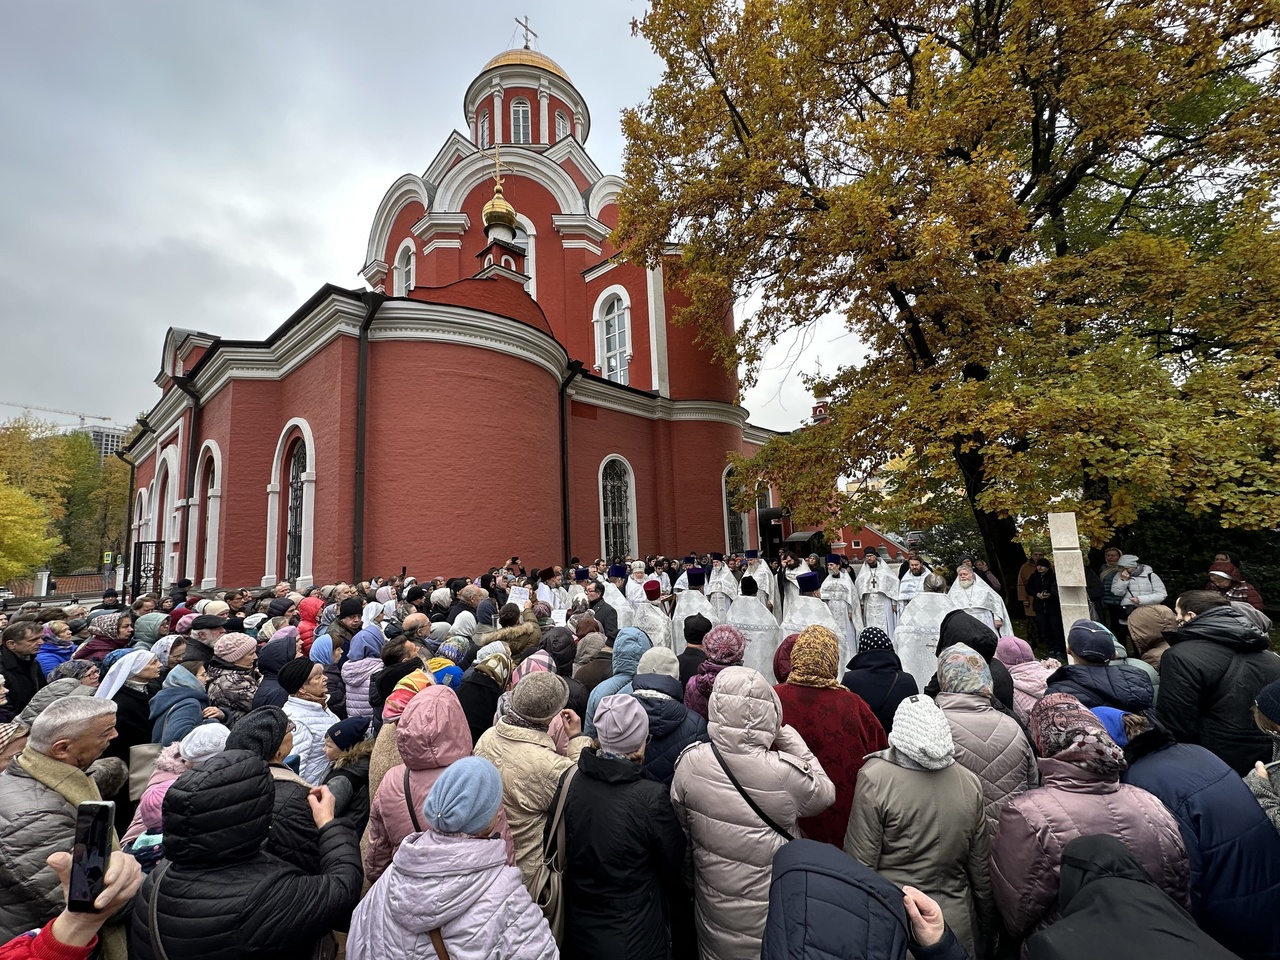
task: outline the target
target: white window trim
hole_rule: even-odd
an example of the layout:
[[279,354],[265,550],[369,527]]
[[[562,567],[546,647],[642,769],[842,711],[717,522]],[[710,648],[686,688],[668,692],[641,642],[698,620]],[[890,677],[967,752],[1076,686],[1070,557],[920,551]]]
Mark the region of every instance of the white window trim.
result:
[[150,502],[150,487],[142,487],[136,492],[133,528],[133,539],[134,543],[151,537],[143,535],[149,533],[150,516],[149,512]]
[[603,472],[608,463],[615,460],[622,463],[628,474],[628,494],[627,501],[629,538],[628,553],[633,557],[639,555],[638,542],[638,529],[636,499],[636,477],[635,472],[628,460],[620,454],[609,454],[601,462],[598,470],[597,485],[598,511],[599,515],[600,551],[599,556],[606,557],[605,507],[603,493]]
[[479,114],[477,122],[477,130],[476,143],[482,149],[489,149],[492,145],[492,138],[490,122],[490,114],[488,110],[484,110]]
[[406,238],[397,249],[393,263],[393,288],[395,296],[407,296],[415,287],[416,261],[416,246],[413,238]]
[[[725,554],[727,555],[733,552],[730,542],[729,517],[727,479],[732,469],[732,465],[726,465],[721,477],[721,498],[724,527],[725,547]],[[743,550],[750,547],[750,526],[748,513],[739,513],[738,515],[741,519],[743,534]]]
[[286,423],[279,437],[273,461],[271,480],[267,487],[267,513],[265,570],[261,586],[274,586],[277,581],[276,571],[279,567],[282,546],[279,541],[281,497],[288,474],[285,459],[288,446],[287,441],[296,427],[301,436],[307,452],[307,468],[303,475],[302,530],[300,569],[294,588],[302,591],[314,584],[312,572],[315,528],[314,513],[316,466],[316,451],[313,430],[304,418],[293,418]]
[[630,294],[624,286],[615,284],[608,287],[600,293],[595,302],[592,313],[594,331],[595,353],[593,371],[600,376],[606,376],[604,368],[605,354],[605,329],[603,307],[612,296],[617,295],[622,300],[625,319],[624,327],[626,335],[627,351],[625,355],[629,384],[631,379],[629,367],[634,355],[634,346],[632,324],[632,306]]
[[[572,125],[568,115],[564,110],[557,110],[555,113],[555,143],[572,135]],[[563,120],[563,129],[561,124]]]
[[160,558],[162,566],[162,585],[166,588],[178,579],[176,564],[177,559],[176,550],[179,538],[181,521],[177,518],[179,473],[177,444],[171,444],[164,449],[157,462],[157,469],[152,497],[154,503],[163,481],[163,497],[155,505],[152,518],[153,540],[161,541]]
[[[527,98],[521,97],[513,100],[510,107],[511,115],[510,143],[523,144],[528,144],[532,142],[532,119],[531,106]],[[516,117],[517,110],[523,107],[525,118],[524,131],[527,137],[523,140],[517,139],[519,128]]]
[[527,289],[531,298],[537,301],[536,242],[536,230],[532,222],[521,214],[517,214],[517,224],[525,231],[527,238],[524,273],[530,278]]
[[[197,583],[196,573],[200,572],[199,589],[209,589],[217,585],[218,547],[222,477],[222,458],[220,447],[215,440],[209,439],[204,442],[197,458],[198,481],[195,485],[195,503],[188,509],[190,532],[189,539],[192,549],[188,550],[186,577]],[[205,524],[205,547],[203,557],[197,558],[194,553],[198,540],[198,522],[203,513]],[[199,482],[203,475],[204,464],[212,459],[211,482],[207,485]]]

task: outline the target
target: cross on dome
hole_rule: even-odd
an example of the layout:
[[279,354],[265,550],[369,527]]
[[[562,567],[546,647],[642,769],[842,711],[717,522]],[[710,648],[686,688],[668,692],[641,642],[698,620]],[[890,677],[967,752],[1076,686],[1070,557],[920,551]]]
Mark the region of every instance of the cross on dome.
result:
[[518,18],[514,18],[516,23],[520,27],[524,34],[524,49],[530,49],[530,38],[537,38],[538,34],[531,29],[529,22],[529,16],[526,14],[523,21]]

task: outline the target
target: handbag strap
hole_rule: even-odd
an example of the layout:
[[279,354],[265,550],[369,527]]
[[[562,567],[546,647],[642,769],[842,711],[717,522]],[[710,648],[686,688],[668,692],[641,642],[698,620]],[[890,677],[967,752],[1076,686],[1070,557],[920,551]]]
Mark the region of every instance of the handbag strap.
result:
[[564,847],[564,812],[571,782],[577,770],[576,764],[566,770],[561,779],[551,822],[544,843],[544,860],[550,864],[557,855]]
[[410,774],[409,769],[406,764],[403,781],[403,785],[406,805],[408,809],[409,814],[415,832],[422,832],[411,793]]
[[429,936],[436,953],[438,960],[450,960],[450,956],[445,945],[442,934],[441,928],[435,928],[429,931]]
[[709,742],[713,754],[728,777],[730,781],[752,810],[763,822],[788,841],[795,839],[764,812],[756,803],[742,786],[731,770],[713,742]]
[[157,918],[158,904],[158,897],[161,881],[169,865],[169,861],[164,859],[154,872],[153,887],[149,904],[149,931],[155,960],[168,960],[158,928]]

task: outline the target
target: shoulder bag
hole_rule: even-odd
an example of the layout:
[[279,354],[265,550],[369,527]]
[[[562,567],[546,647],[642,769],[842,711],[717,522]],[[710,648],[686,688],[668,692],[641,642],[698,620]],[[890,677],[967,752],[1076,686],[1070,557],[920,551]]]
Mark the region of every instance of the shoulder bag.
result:
[[732,772],[713,742],[709,742],[713,754],[726,774],[730,781],[754,813],[767,825],[787,841],[795,839],[792,835],[782,828],[761,809],[743,787]]
[[441,928],[436,928],[429,931],[429,936],[436,953],[438,960],[450,960],[450,956],[444,943]]
[[422,832],[415,805],[412,800],[409,769],[406,764],[403,781],[403,786],[406,804],[411,821],[415,832]]
[[131,746],[129,750],[128,771],[129,771],[128,786],[129,799],[134,802],[140,800],[155,770],[159,755],[163,748],[160,743],[145,743]]
[[556,943],[561,944],[564,933],[564,905],[563,874],[567,856],[564,819],[564,811],[571,783],[577,769],[576,763],[562,777],[543,849],[542,863],[533,881],[534,900],[547,920]]

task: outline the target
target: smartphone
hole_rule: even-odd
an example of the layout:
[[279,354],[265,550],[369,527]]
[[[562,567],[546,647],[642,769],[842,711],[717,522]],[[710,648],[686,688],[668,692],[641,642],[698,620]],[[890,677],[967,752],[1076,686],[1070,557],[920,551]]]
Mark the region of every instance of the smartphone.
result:
[[78,804],[77,818],[67,903],[68,910],[75,912],[95,912],[94,903],[105,887],[105,878],[110,852],[110,837],[115,815],[115,803],[108,801],[89,801]]

